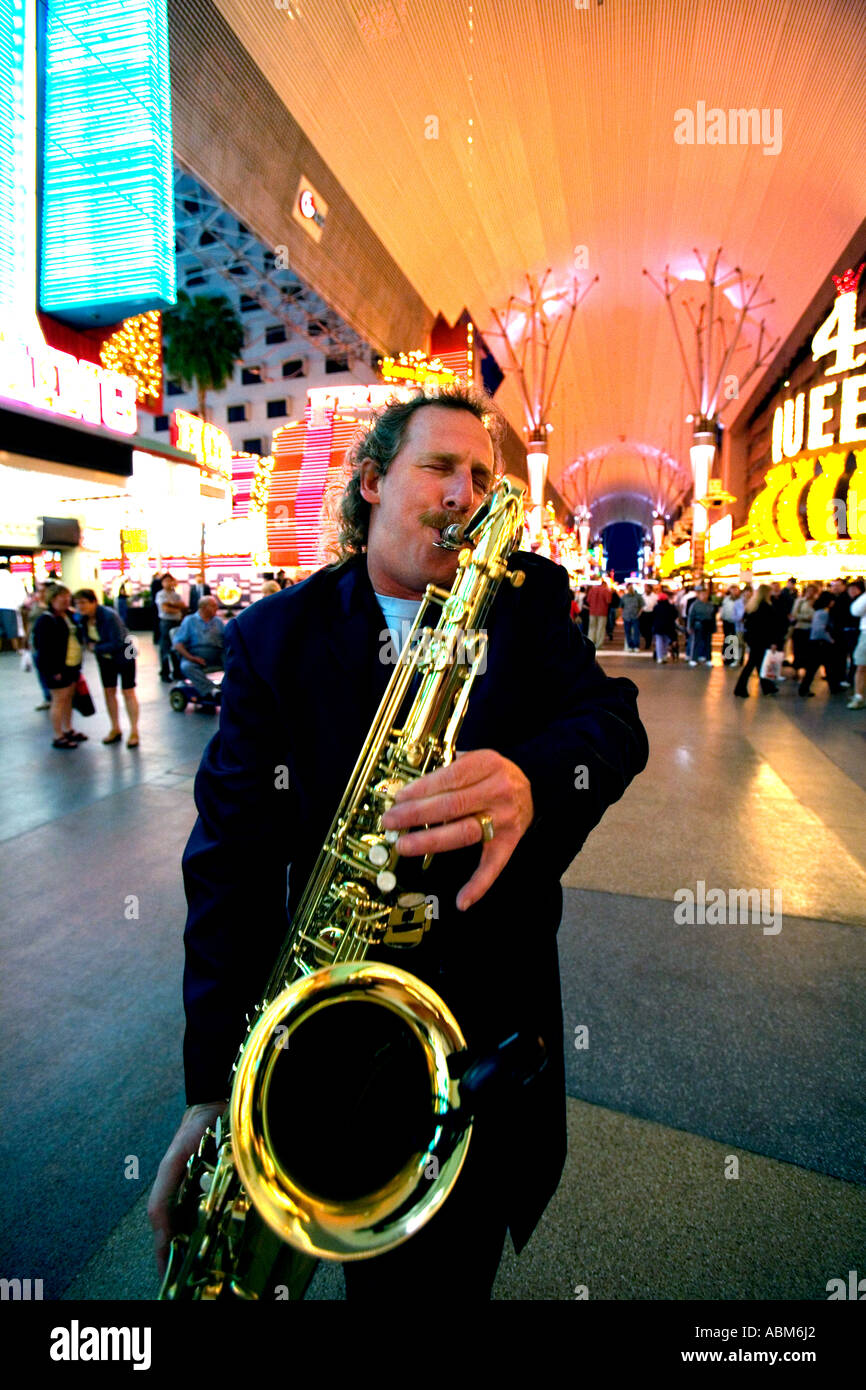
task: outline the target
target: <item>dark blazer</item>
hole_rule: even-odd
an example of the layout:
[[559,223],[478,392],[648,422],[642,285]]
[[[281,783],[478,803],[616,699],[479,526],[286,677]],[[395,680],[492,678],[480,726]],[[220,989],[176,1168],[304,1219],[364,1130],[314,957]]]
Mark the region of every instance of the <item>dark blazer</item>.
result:
[[[471,1047],[493,1047],[518,1029],[537,1030],[550,1051],[548,1067],[485,1123],[504,1157],[490,1180],[500,1184],[515,1244],[523,1246],[559,1181],[566,1148],[563,1032],[556,937],[563,904],[559,879],[603,813],[647,762],[648,748],[631,681],[606,677],[595,661],[595,651],[569,619],[570,594],[565,570],[538,556],[520,552],[515,561],[527,574],[521,589],[503,584],[489,615],[487,668],[474,685],[457,747],[495,749],[519,765],[531,782],[535,818],[502,874],[481,901],[461,915],[454,899],[478,863],[478,846],[437,856],[424,874],[420,859],[404,860],[400,872],[401,887],[435,895],[439,914],[421,946],[408,950],[375,950],[370,957],[392,961],[432,984],[456,1015]],[[227,627],[220,730],[205,750],[194,788],[199,815],[182,860],[188,901],[184,994],[187,1019],[184,1054],[189,1103],[227,1096],[229,1072],[245,1030],[245,1013],[259,997],[287,929],[286,897],[291,915],[317,857],[393,668],[379,659],[389,637],[361,555],[252,605]]]

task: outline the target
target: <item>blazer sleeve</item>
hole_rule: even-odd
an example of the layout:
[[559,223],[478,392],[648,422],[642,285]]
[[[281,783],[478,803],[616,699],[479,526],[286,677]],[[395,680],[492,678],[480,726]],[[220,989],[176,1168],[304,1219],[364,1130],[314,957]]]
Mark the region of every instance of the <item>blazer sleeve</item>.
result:
[[182,859],[188,910],[185,934],[184,1002],[187,1022],[184,1043],[184,1063],[188,1104],[227,1097],[230,1070],[245,1031],[245,1015],[259,998],[287,928],[287,865],[293,815],[287,770],[281,767],[280,730],[287,720],[270,686],[256,675],[238,622],[226,628],[225,662],[219,730],[206,749],[194,784],[198,817]]
[[608,807],[620,798],[633,778],[647,765],[648,739],[637,710],[637,687],[625,678],[608,678],[597,663],[594,647],[569,620],[567,574],[559,568],[552,578],[552,592],[544,608],[545,620],[536,626],[528,659],[535,664],[538,698],[536,723],[543,727],[502,752],[526,774],[531,784],[535,815],[529,834],[546,839],[551,857],[561,875]]

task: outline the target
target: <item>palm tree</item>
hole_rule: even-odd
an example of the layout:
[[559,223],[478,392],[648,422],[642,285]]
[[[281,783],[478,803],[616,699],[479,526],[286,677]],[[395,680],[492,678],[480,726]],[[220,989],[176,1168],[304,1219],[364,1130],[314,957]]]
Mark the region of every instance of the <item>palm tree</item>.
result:
[[232,377],[235,364],[244,345],[244,327],[227,297],[200,295],[191,298],[185,290],[179,290],[177,304],[163,313],[164,362],[167,374],[188,389],[195,383],[198,395],[199,415],[206,421],[206,391],[221,391]]

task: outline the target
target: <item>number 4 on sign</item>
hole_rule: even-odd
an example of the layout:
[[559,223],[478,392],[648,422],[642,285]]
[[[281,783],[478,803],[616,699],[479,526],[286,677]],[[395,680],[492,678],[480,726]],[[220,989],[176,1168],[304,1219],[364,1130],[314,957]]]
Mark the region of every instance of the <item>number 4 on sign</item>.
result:
[[862,366],[866,363],[866,352],[853,353],[855,346],[866,341],[866,328],[856,330],[857,292],[852,291],[838,296],[828,317],[821,325],[812,340],[812,356],[814,361],[833,353],[835,359],[832,365],[825,367],[825,376],[849,371]]

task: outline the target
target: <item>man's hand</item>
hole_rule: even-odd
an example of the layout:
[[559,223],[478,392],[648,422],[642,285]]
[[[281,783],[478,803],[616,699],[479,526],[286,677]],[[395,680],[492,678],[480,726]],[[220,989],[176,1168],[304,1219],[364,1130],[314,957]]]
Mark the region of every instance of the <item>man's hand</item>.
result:
[[459,753],[453,763],[424,776],[397,791],[394,806],[382,817],[383,828],[408,830],[419,825],[432,827],[400,836],[395,848],[405,856],[432,854],[481,842],[484,836],[477,815],[486,814],[492,822],[495,837],[484,844],[478,869],[457,896],[457,906],[462,912],[481,899],[508,862],[519,840],[532,822],[534,813],[530,782],[517,765],[491,749]]
[[193,1105],[187,1109],[176,1134],[162,1160],[149,1198],[147,1212],[154,1234],[155,1254],[161,1280],[164,1276],[172,1233],[171,1200],[180,1184],[189,1157],[195,1152],[204,1133],[227,1108],[228,1101]]

